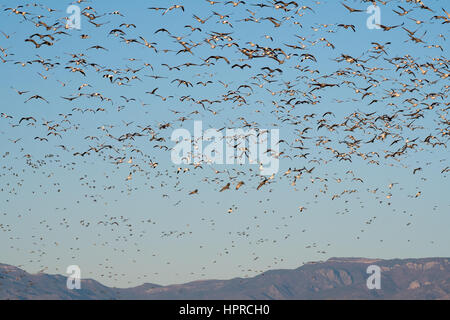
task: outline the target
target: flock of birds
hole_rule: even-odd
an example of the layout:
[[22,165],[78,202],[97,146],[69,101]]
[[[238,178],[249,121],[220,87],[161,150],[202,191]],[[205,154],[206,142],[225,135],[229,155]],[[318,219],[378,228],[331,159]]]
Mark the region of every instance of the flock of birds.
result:
[[[427,174],[447,177],[449,170],[447,145],[450,135],[449,102],[449,60],[445,57],[450,13],[430,0],[341,2],[334,18],[315,14],[324,5],[319,1],[188,1],[163,7],[141,8],[148,20],[138,23],[119,10],[101,12],[92,1],[78,0],[73,3],[81,8],[82,30],[71,30],[63,9],[32,3],[2,8],[2,18],[15,19],[18,29],[2,23],[0,38],[0,68],[7,71],[2,73],[2,94],[15,102],[11,108],[1,107],[0,132],[4,151],[0,175],[2,180],[0,198],[6,203],[20,203],[20,189],[25,188],[31,175],[47,177],[32,194],[50,197],[64,191],[65,173],[78,175],[85,202],[102,203],[109,193],[127,197],[142,190],[160,196],[174,210],[193,198],[203,203],[215,192],[219,207],[233,192],[260,198],[259,205],[269,208],[276,189],[288,187],[303,196],[295,212],[280,216],[281,224],[273,227],[279,233],[297,217],[309,214],[314,203],[343,199],[345,205],[365,207],[361,194],[365,192],[376,197],[377,204],[391,205],[396,193],[403,191],[400,180],[375,188],[369,187],[371,178],[357,173],[371,168],[398,167],[425,182]],[[225,128],[257,129],[279,128],[281,133],[278,153],[269,144],[266,153],[280,160],[281,172],[269,176],[260,175],[258,166],[246,165],[219,166],[206,159],[184,165],[170,164],[172,131],[199,119],[225,133]],[[111,247],[120,254],[127,252],[117,244],[132,243],[138,255],[148,230],[159,223],[154,216],[133,223],[133,211],[119,216],[106,214],[99,220],[86,214],[77,222],[83,229],[102,228],[117,232],[114,244],[103,239],[100,231],[94,246]],[[395,25],[379,24],[380,30],[373,31],[374,37],[395,34],[403,43],[363,40],[370,45],[358,53],[342,40],[357,37],[365,26],[367,5],[374,5],[397,16]],[[282,239],[254,238],[251,233],[261,226],[261,216],[251,212],[253,223],[234,233],[229,246],[219,250],[218,256],[229,256],[237,244],[236,238],[249,240],[254,246],[268,241],[279,245],[292,234],[283,234]],[[30,234],[35,248],[27,254],[45,270],[46,249],[59,243],[50,243],[44,234]],[[37,226],[49,234],[56,228],[71,229],[70,217],[64,216],[55,227],[53,218],[43,217]],[[124,276],[107,259],[98,265],[105,268],[101,277],[117,280]],[[13,250],[21,250],[15,243],[14,225],[0,221],[0,233],[6,234]],[[160,230],[159,238],[182,238],[192,235],[188,225],[184,230]],[[243,213],[238,202],[216,210],[222,215],[239,217]],[[215,213],[198,221],[216,233],[219,229]],[[234,142],[235,157],[248,160],[249,146]],[[321,247],[308,243],[305,247],[326,255],[330,243]],[[78,235],[70,251],[74,260],[83,248],[77,247]],[[243,274],[253,274],[264,270],[246,267],[240,262]],[[434,162],[421,163],[421,154],[434,154]],[[423,190],[418,187],[408,197],[413,200],[422,197]],[[3,214],[24,219],[26,213],[8,212]],[[362,21],[359,25],[348,22],[358,15]],[[268,269],[284,261],[276,257]],[[206,265],[195,277],[206,276]],[[252,251],[250,260],[257,261],[260,257]],[[375,216],[365,222],[366,226],[374,224]],[[429,173],[435,163],[440,172]],[[195,13],[199,5],[206,14]],[[153,20],[166,22],[156,27]],[[276,214],[276,208],[263,211]],[[342,20],[332,24],[327,19]],[[354,209],[345,208],[340,215]],[[60,213],[68,208],[55,208]],[[84,173],[90,165],[95,169]]]

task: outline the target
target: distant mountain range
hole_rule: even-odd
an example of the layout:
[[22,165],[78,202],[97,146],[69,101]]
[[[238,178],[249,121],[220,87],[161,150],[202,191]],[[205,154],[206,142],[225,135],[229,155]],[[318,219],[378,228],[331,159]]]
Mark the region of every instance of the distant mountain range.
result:
[[[145,284],[134,288],[122,289],[107,287],[94,280],[81,280],[81,290],[67,290],[66,285],[67,278],[60,275],[30,274],[14,266],[0,264],[0,299],[71,299],[82,300],[98,299],[102,300],[113,299],[165,299],[216,300],[233,299],[239,300],[266,299],[444,299],[450,300],[450,258],[395,259],[389,260],[358,258],[332,258],[324,262],[309,263],[293,270],[273,270],[251,278],[237,278],[229,280],[217,280],[197,281],[178,285],[162,286],[154,284]],[[366,283],[369,276],[366,269],[370,265],[378,265],[381,269],[381,289],[368,290]]]

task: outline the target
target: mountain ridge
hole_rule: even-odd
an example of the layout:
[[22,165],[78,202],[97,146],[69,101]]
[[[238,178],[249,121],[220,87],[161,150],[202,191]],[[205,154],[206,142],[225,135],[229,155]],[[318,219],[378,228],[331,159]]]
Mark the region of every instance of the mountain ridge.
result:
[[[0,264],[0,299],[10,299],[93,300],[128,299],[151,300],[221,300],[232,299],[236,300],[297,299],[303,300],[308,299],[450,299],[450,258],[426,258],[392,259],[387,260],[375,258],[349,257],[340,258],[334,257],[324,261],[307,263],[295,269],[282,269],[270,270],[251,278],[235,278],[227,280],[199,280],[186,283],[163,286],[157,284],[147,283],[131,288],[120,288],[108,287],[93,279],[81,279],[81,290],[67,290],[66,285],[67,277],[60,275],[51,275],[43,273],[30,274],[19,268],[5,264]],[[379,266],[381,271],[381,290],[368,290],[366,283],[368,278],[367,267],[372,264]]]

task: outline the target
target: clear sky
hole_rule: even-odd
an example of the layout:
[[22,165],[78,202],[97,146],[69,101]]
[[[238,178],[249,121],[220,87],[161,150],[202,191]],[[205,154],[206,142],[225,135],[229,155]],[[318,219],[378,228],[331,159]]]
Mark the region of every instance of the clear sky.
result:
[[[408,55],[420,65],[440,57],[447,58],[449,25],[431,17],[442,15],[447,1],[425,1],[433,12],[404,1],[393,1],[381,6],[381,25],[399,26],[389,31],[366,28],[368,2],[346,1],[347,5],[365,11],[351,13],[337,1],[299,1],[310,8],[286,10],[253,6],[267,1],[247,1],[237,6],[221,3],[212,5],[202,0],[178,1],[185,9],[154,11],[148,7],[167,7],[167,1],[85,1],[77,5],[86,12],[95,11],[97,27],[81,16],[81,30],[64,30],[67,34],[54,35],[53,45],[37,47],[26,39],[35,33],[55,34],[35,24],[39,21],[65,23],[67,3],[60,1],[40,1],[44,8],[29,6],[17,10],[29,12],[26,19],[8,9],[17,7],[18,2],[6,0],[1,4],[0,45],[2,52],[0,90],[2,97],[1,112],[13,118],[0,117],[1,164],[0,168],[0,262],[20,266],[31,272],[64,273],[68,265],[80,265],[83,277],[93,278],[111,286],[126,287],[148,283],[169,284],[204,279],[252,276],[269,269],[296,268],[305,262],[339,256],[356,256],[386,258],[449,256],[450,226],[447,173],[441,171],[449,165],[449,150],[443,146],[432,147],[422,142],[430,134],[439,135],[447,112],[442,110],[448,102],[448,78],[439,77],[430,70],[423,74],[417,69],[414,75],[399,71],[385,59]],[[169,135],[177,128],[183,127],[193,132],[194,120],[202,120],[204,128],[241,127],[245,121],[261,129],[280,129],[280,138],[293,145],[299,130],[310,127],[307,158],[299,158],[281,142],[280,147],[290,158],[280,157],[280,172],[265,186],[257,190],[261,178],[255,165],[206,165],[179,173],[168,152],[154,146],[174,147]],[[330,147],[348,151],[341,143],[350,133],[366,142],[375,135],[369,130],[357,132],[318,130],[316,121],[327,111],[335,113],[328,120],[337,124],[356,111],[378,115],[391,114],[396,110],[416,110],[404,99],[413,98],[421,101],[431,92],[446,92],[436,100],[442,104],[413,122],[417,130],[407,128],[403,117],[392,130],[403,139],[391,147],[394,138],[363,145],[357,152],[379,152],[378,165],[354,156],[351,162],[339,161],[315,141],[320,136],[332,138]],[[298,53],[281,64],[267,57],[248,60],[234,45],[219,47],[234,42],[248,49],[254,43],[262,47],[281,48],[288,54]],[[185,96],[201,99],[217,100],[243,84],[252,86],[240,90],[247,104],[230,101],[204,106],[181,99]],[[150,125],[166,142],[149,141],[149,136],[118,142],[109,138],[140,131]],[[414,86],[413,78],[423,79],[424,87],[395,98],[385,98],[391,90],[400,91],[403,84]],[[394,151],[416,137],[418,146],[401,157],[385,159],[385,150]],[[92,152],[84,158],[73,154],[103,144],[114,144],[118,151]],[[126,42],[111,32],[114,28],[127,32],[123,38],[156,43],[157,52],[140,44]],[[214,32],[230,33],[231,41],[218,41],[214,50],[205,40]],[[202,64],[211,55],[227,56],[231,63],[210,59],[211,65],[173,68],[187,62]],[[335,61],[344,54],[363,60],[380,55],[364,63],[366,69],[344,62]],[[99,66],[81,65],[86,76],[65,67],[76,67],[70,53]],[[372,83],[372,96],[362,99],[352,86],[342,84],[343,80],[355,82],[355,87],[364,88]],[[315,168],[311,174],[304,173],[292,186],[293,174],[284,174],[288,168]],[[83,96],[71,101],[62,98],[95,91],[112,102]],[[285,120],[314,113],[315,119],[297,126]],[[263,79],[264,66],[283,69],[281,74],[275,70],[272,84]],[[318,102],[278,108],[292,97]],[[313,80],[341,85],[310,92]],[[192,49],[193,53],[176,53],[184,47],[177,41],[200,44]],[[47,70],[38,62],[22,66],[22,62],[45,59],[55,64]],[[107,80],[105,74],[125,75],[124,85]],[[427,43],[413,43],[402,27],[414,32]],[[374,53],[372,42],[386,44],[386,53]],[[289,81],[297,91],[291,96],[281,92]],[[48,127],[57,123],[61,137],[49,135]],[[379,84],[350,73],[355,70],[377,79]],[[193,87],[179,86],[173,79],[183,79],[193,83]],[[399,6],[412,11],[403,17],[395,13]],[[24,101],[37,93],[50,103],[37,100]],[[340,78],[334,74],[338,70],[348,70],[350,74]],[[317,61],[301,59],[303,53],[313,54]],[[283,24],[275,27],[266,17],[274,17]],[[230,68],[235,64],[250,64],[252,68]],[[232,185],[229,191],[218,192],[230,180]],[[341,28],[338,24],[353,25],[357,31]],[[236,192],[234,185],[242,180],[246,184]],[[210,19],[202,25],[193,15]],[[306,45],[303,51],[285,45]],[[122,156],[125,163],[117,165],[114,158]],[[162,27],[170,31],[172,37],[165,32],[154,33]],[[186,25],[199,27],[202,31],[191,31]],[[156,88],[160,97],[146,93]],[[36,118],[35,122],[19,119],[30,116]],[[150,162],[158,162],[158,168],[151,169]],[[445,144],[448,140],[448,134],[439,138]],[[82,110],[104,108],[96,113]],[[106,49],[88,49],[98,44]],[[199,189],[198,195],[187,195],[195,189]],[[243,21],[250,16],[259,22]],[[29,92],[20,96],[15,89]],[[172,123],[166,130],[158,126]],[[40,141],[34,137],[45,137],[49,141]],[[212,11],[229,16],[221,18]],[[126,179],[134,169],[132,180]]]

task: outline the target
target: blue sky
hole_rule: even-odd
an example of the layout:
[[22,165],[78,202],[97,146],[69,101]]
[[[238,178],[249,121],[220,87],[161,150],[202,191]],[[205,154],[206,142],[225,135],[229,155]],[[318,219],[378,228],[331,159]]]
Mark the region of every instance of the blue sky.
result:
[[[277,119],[273,102],[287,97],[268,93],[286,88],[283,82],[295,82],[298,99],[314,78],[351,66],[333,61],[344,53],[363,60],[371,56],[372,42],[389,43],[388,54],[366,64],[371,67],[386,69],[373,73],[390,78],[373,91],[378,98],[410,81],[407,74],[400,75],[383,58],[410,55],[421,64],[447,54],[449,44],[438,35],[448,33],[448,25],[429,18],[441,13],[446,1],[430,1],[434,14],[402,1],[393,1],[381,8],[381,24],[389,26],[399,25],[423,35],[427,45],[439,44],[443,50],[412,43],[401,26],[388,32],[366,28],[367,13],[350,13],[337,1],[307,2],[313,11],[305,9],[302,16],[276,10],[245,5],[210,5],[205,1],[180,1],[186,11],[173,10],[164,15],[146,8],[167,6],[166,1],[107,1],[81,3],[81,7],[93,6],[99,14],[120,11],[125,17],[107,14],[95,21],[107,24],[97,28],[82,17],[80,30],[66,30],[68,36],[60,36],[53,46],[37,48],[23,39],[45,30],[2,8],[15,7],[17,1],[5,1],[2,6],[0,30],[12,37],[0,36],[0,46],[11,53],[1,65],[2,112],[14,119],[0,118],[1,164],[0,223],[1,262],[21,266],[31,272],[64,273],[67,266],[75,264],[81,267],[83,277],[94,278],[106,284],[123,287],[149,282],[167,284],[203,279],[251,276],[269,269],[298,267],[304,262],[338,256],[357,256],[386,258],[448,256],[450,218],[446,176],[440,172],[448,165],[448,148],[421,146],[397,160],[384,159],[384,150],[397,150],[383,142],[362,146],[363,152],[378,151],[381,156],[379,166],[355,157],[351,163],[332,160],[315,165],[300,158],[280,158],[280,171],[270,185],[258,190],[257,166],[215,165],[176,174],[177,166],[170,163],[170,152],[162,152],[146,139],[127,140],[142,150],[143,155],[133,154],[123,145],[120,153],[146,170],[134,173],[132,181],[124,181],[132,169],[128,164],[116,166],[108,155],[72,156],[99,143],[83,139],[90,135],[99,136],[102,143],[111,143],[100,126],[114,125],[108,132],[116,137],[149,125],[154,127],[170,122],[173,126],[160,134],[167,138],[173,130],[181,126],[192,131],[194,120],[202,120],[205,128],[240,127],[239,117],[256,122],[261,129],[280,129],[280,138],[291,142],[296,138],[295,128]],[[384,102],[370,105],[350,88],[343,86],[314,91],[321,99],[319,104],[302,104],[281,116],[334,113],[333,121],[342,121],[355,110],[380,115],[393,111]],[[213,49],[202,40],[214,31],[227,33],[242,46],[249,42],[274,48],[303,43],[319,62],[305,61],[294,55],[282,65],[268,58],[245,61],[235,46]],[[257,75],[264,66],[283,69],[278,82],[256,86],[246,105],[228,102],[211,106],[213,113],[197,105],[179,100],[183,95],[214,100],[245,83],[265,83]],[[102,77],[107,71],[97,72],[89,66],[85,77],[64,68],[70,59],[69,53],[84,53],[87,60],[112,69],[139,69],[146,63],[153,65],[136,73],[141,80],[133,80],[129,86],[120,86]],[[398,130],[405,138],[422,140],[430,133],[437,134],[440,112],[436,109],[414,122],[424,130]],[[213,65],[170,70],[162,64],[172,67],[188,62],[199,64],[210,55],[225,55],[238,64],[251,63],[252,69],[232,68],[221,59]],[[134,23],[136,28],[125,28],[128,39],[143,37],[148,41],[157,43],[158,52],[141,45],[124,43],[108,32],[122,23]],[[60,122],[69,112],[71,122],[62,138],[49,136],[47,143],[35,141],[36,136],[45,137],[48,131],[41,123],[48,121]],[[439,92],[449,82],[428,72],[424,77],[438,82],[393,101],[403,108],[411,107],[403,101],[407,96],[422,99],[425,92]],[[50,22],[64,17],[68,3],[44,0],[43,5],[57,9],[51,15],[43,8],[27,8],[31,13],[48,15],[41,20]],[[190,53],[175,54],[183,47],[164,32],[154,33],[160,28],[167,28],[172,34],[200,44]],[[283,175],[287,169],[304,167],[316,169],[311,175],[305,174],[293,188],[291,179]],[[13,62],[37,59],[37,55],[61,64],[46,72],[40,64],[22,66]],[[79,93],[97,92],[112,99],[112,103],[83,97],[72,102],[61,99]],[[253,23],[238,21],[251,15],[248,8],[259,18],[273,16],[284,22],[276,29],[269,20]],[[324,130],[311,133],[331,137],[337,149],[348,133],[341,130],[330,132]],[[310,159],[329,159],[330,155],[312,141],[308,142]],[[230,15],[231,28],[214,15],[203,25],[191,16],[209,17],[213,11]],[[242,189],[219,192],[230,176],[246,182]],[[177,78],[214,83],[186,88],[170,82]],[[397,5],[415,9],[405,17],[396,16]],[[37,125],[16,124],[24,116],[35,116]],[[30,94],[40,94],[50,102],[25,101]],[[159,95],[175,97],[166,100],[144,93],[158,87]],[[105,108],[106,112],[82,113],[72,109]],[[349,6],[365,10],[369,4],[346,0]],[[356,32],[336,27],[339,23],[354,24]],[[345,78],[364,88],[366,81],[350,76]],[[331,195],[354,189],[358,191],[332,200]],[[296,67],[317,69],[319,73],[300,72]],[[342,80],[334,76],[321,81],[334,84]],[[203,31],[191,33],[185,25],[200,27]],[[157,170],[149,169],[149,160],[160,163]],[[366,142],[373,134],[357,133]],[[108,50],[85,49],[99,44]],[[10,87],[31,92],[22,96]],[[413,176],[412,170],[418,166],[424,169]],[[407,17],[425,21],[419,26]],[[326,46],[323,37],[334,45],[335,49]],[[193,189],[199,189],[199,195],[188,196]],[[168,79],[152,79],[150,75],[159,75]],[[93,86],[77,90],[84,82]],[[184,122],[176,121],[181,115],[189,118]],[[363,178],[363,183],[352,181],[353,177]],[[121,96],[137,99],[127,103]],[[81,34],[88,34],[90,39],[80,39]],[[230,172],[215,175],[213,170]],[[300,214],[299,205],[308,208]],[[228,208],[236,208],[232,214],[227,213]],[[63,143],[69,151],[58,148]],[[230,85],[226,89],[218,80]],[[397,182],[391,190],[387,185]],[[164,48],[176,51],[164,53]]]

